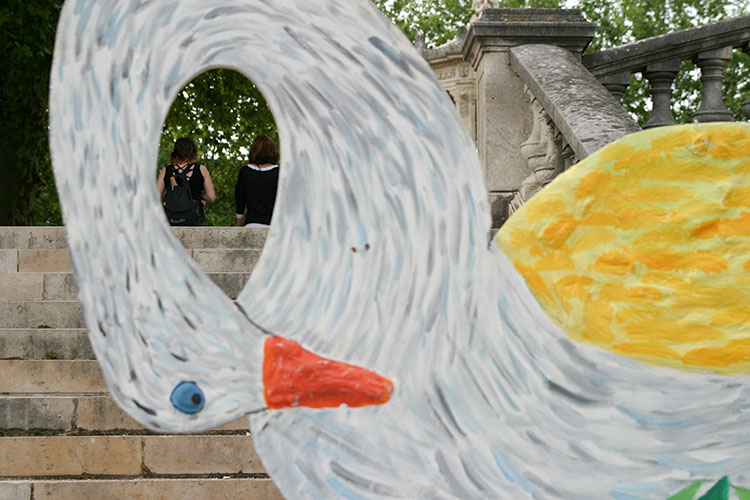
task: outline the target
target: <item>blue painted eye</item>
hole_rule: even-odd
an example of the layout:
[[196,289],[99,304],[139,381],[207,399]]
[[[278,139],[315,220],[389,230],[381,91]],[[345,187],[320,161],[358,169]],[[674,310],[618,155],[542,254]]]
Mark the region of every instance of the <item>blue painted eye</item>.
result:
[[202,391],[195,382],[189,381],[190,382],[182,381],[173,389],[170,399],[174,407],[180,411],[187,414],[195,414],[199,412],[203,409],[205,403],[205,399]]

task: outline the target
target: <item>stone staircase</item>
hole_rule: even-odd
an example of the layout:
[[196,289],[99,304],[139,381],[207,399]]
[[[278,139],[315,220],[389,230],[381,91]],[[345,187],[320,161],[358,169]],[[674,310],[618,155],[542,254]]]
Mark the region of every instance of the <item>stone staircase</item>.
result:
[[[281,495],[266,474],[254,450],[246,418],[202,434],[178,435],[155,434],[145,429],[121,411],[110,397],[87,337],[71,273],[71,267],[63,229],[44,227],[0,227],[0,500],[173,499],[177,498],[223,500],[237,499],[280,500]],[[236,299],[258,258],[265,239],[265,229],[217,228],[179,228],[174,231],[192,257],[229,296]]]

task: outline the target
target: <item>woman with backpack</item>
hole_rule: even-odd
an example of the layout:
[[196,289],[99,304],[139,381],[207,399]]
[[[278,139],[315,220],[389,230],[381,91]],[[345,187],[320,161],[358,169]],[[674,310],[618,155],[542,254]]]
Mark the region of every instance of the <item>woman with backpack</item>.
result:
[[198,163],[198,151],[195,142],[187,137],[182,137],[176,141],[170,157],[170,164],[159,172],[157,180],[157,191],[162,199],[166,214],[171,226],[207,226],[207,221],[204,202],[214,202],[216,198],[214,187],[207,167]]
[[248,157],[249,163],[240,169],[235,190],[236,210],[236,225],[248,227],[268,227],[270,224],[276,197],[279,174],[279,153],[273,140],[265,134],[260,134],[253,140]]

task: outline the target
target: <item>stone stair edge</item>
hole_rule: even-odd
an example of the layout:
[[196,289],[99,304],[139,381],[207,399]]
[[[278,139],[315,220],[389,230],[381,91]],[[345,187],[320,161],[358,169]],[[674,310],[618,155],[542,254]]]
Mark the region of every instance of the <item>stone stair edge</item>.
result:
[[67,394],[74,394],[79,392],[94,393],[107,393],[108,389],[100,368],[98,361],[94,360],[0,360],[0,371],[3,375],[0,379],[0,394],[44,394],[48,393]]
[[[264,228],[249,228],[225,226],[208,226],[206,227],[191,227],[187,228],[173,227],[172,230],[187,249],[221,248],[262,248],[268,229]],[[65,230],[63,226],[0,226],[0,249],[67,249],[67,244]]]
[[[0,249],[0,270],[3,274],[26,273],[69,273],[72,269],[70,256],[67,249]],[[237,272],[251,272],[260,256],[262,251],[262,246],[225,247],[212,246],[208,247],[187,249],[186,253],[206,272],[216,273]]]
[[82,328],[40,329],[25,328],[9,329],[0,329],[0,360],[71,360],[80,359],[87,360],[94,359],[94,353],[88,338],[87,330]]
[[255,478],[146,478],[124,479],[71,479],[7,481],[0,480],[0,498],[14,500],[28,500],[44,498],[54,498],[58,500],[76,500],[87,499],[128,500],[137,499],[164,500],[178,498],[188,498],[194,500],[283,500],[283,497],[271,480],[265,476]]
[[15,457],[12,461],[5,463],[0,473],[3,477],[112,476],[140,476],[146,471],[152,476],[232,475],[261,474],[265,473],[259,458],[255,452],[251,436],[246,433],[231,435],[189,435],[59,436],[29,436],[0,438],[0,456]]
[[[70,394],[50,393],[43,394],[35,393],[20,393],[0,395],[0,427],[20,436],[36,430],[43,430],[49,434],[72,433],[82,434],[89,433],[137,433],[148,432],[146,428],[133,419],[120,408],[109,393],[74,393]],[[219,432],[244,433],[249,431],[249,422],[247,417],[241,417],[209,431],[214,433]]]
[[[71,271],[23,271],[19,272],[0,273],[0,302],[15,301],[34,301],[45,300],[49,301],[72,300],[77,299],[76,286]],[[241,289],[251,276],[251,270],[230,270],[218,271],[210,270],[203,273],[232,298],[236,298]]]
[[5,333],[30,332],[44,332],[49,331],[72,332],[86,332],[86,328],[75,328],[77,327],[69,328],[62,327],[60,328],[26,328],[23,327],[19,328],[0,328],[0,334]]
[[[81,329],[86,327],[83,318],[82,306],[78,300],[0,300],[0,328],[7,329],[55,329],[59,328],[68,329]],[[230,299],[234,300],[244,286],[245,282],[237,283],[237,287],[232,290],[224,290],[228,295]]]

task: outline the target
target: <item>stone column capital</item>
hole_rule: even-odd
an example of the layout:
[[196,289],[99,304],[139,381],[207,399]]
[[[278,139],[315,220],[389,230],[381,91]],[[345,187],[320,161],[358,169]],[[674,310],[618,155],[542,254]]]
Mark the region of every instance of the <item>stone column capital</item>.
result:
[[468,32],[463,45],[463,57],[477,69],[485,52],[507,52],[511,47],[530,44],[540,44],[560,46],[571,51],[579,58],[596,33],[596,24],[586,21],[579,9],[548,9],[544,8],[530,9],[491,8],[484,10],[480,18],[469,25]]

